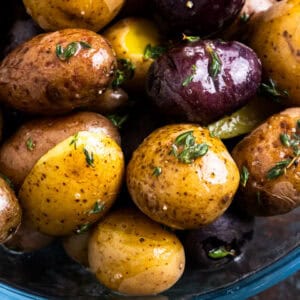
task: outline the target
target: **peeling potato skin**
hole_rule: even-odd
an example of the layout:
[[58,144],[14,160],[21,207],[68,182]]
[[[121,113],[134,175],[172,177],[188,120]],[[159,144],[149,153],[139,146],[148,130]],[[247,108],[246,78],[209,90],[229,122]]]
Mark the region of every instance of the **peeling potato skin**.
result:
[[232,155],[241,172],[243,165],[247,168],[250,174],[245,188],[240,186],[237,196],[237,201],[240,207],[251,215],[260,216],[270,216],[287,213],[300,205],[300,164],[291,167],[282,175],[277,178],[271,179],[267,179],[267,172],[277,163],[290,157],[293,151],[289,147],[285,147],[280,140],[280,133],[286,133],[291,134],[295,129],[297,120],[300,120],[300,108],[291,108],[271,117],[263,124],[256,129],[241,141],[233,150]]
[[[4,143],[0,149],[0,172],[6,175],[13,182],[14,186],[18,189],[36,162],[48,151],[60,142],[80,131],[87,131],[103,133],[109,136],[119,144],[120,144],[120,136],[115,126],[106,118],[96,113],[88,112],[80,112],[63,117],[38,119],[31,121],[25,124],[9,139]],[[34,144],[34,148],[31,151],[27,146],[27,141],[31,138]]]
[[267,11],[259,14],[249,23],[249,29],[250,33],[248,43],[251,48],[253,48],[262,61],[264,77],[273,79],[277,84],[279,90],[287,90],[289,97],[284,100],[283,104],[291,107],[300,105],[300,29],[299,25],[300,15],[300,2],[296,0],[290,0],[288,1],[282,1],[275,4]]
[[[0,99],[6,104],[18,110],[33,114],[50,115],[62,114],[70,111],[78,107],[85,107],[102,100],[102,94],[111,82],[116,65],[116,61],[115,54],[109,43],[102,37],[94,32],[82,29],[66,29],[60,31],[39,35],[21,45],[14,50],[5,58],[0,66]],[[82,49],[66,61],[60,60],[56,54],[56,47],[58,43],[65,48],[70,42],[82,41],[92,45],[90,49]]]
[[[212,222],[226,210],[230,204],[239,184],[239,173],[237,167],[221,140],[211,137],[209,131],[196,125],[184,124],[170,125],[158,129],[149,135],[133,154],[132,158],[128,165],[127,172],[127,185],[131,196],[136,205],[149,217],[158,222],[177,229],[189,229],[198,228]],[[210,149],[204,156],[198,158],[191,164],[182,163],[174,156],[170,154],[171,146],[179,135],[192,129],[197,143],[207,143]],[[159,176],[153,176],[154,167],[160,167],[162,171]]]
[[156,294],[164,291],[174,285],[181,276],[184,270],[185,262],[184,248],[175,234],[163,229],[160,225],[148,218],[136,209],[128,208],[116,211],[109,214],[97,225],[90,238],[88,250],[89,262],[91,270],[96,276],[101,283],[110,289],[123,294],[138,296],[143,296]]
[[10,239],[17,230],[21,224],[22,212],[21,208],[13,190],[9,187],[5,180],[0,176],[0,243],[3,243]]

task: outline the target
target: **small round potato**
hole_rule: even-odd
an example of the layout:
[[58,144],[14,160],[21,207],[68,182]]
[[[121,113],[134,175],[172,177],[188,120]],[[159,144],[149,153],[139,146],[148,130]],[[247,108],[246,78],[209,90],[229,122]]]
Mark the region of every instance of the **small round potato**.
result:
[[131,197],[139,208],[152,219],[158,222],[177,229],[188,229],[197,228],[210,223],[223,214],[230,204],[238,187],[240,179],[238,169],[221,140],[211,136],[208,130],[199,126],[190,124],[179,124],[177,125],[169,125],[158,129],[148,136],[133,154],[127,169],[127,184]]
[[160,293],[174,285],[181,276],[184,270],[185,264],[185,258],[183,246],[174,234],[164,229],[158,224],[148,218],[136,209],[124,209],[110,213],[97,226],[94,231],[89,242],[88,254],[90,267],[100,282],[104,285],[112,290],[124,294],[145,296]]
[[294,209],[300,205],[300,108],[291,108],[271,117],[264,123],[242,140],[234,149],[232,154],[241,172],[241,183],[237,198],[239,205],[251,215],[262,216],[269,216],[286,213]]
[[20,225],[22,216],[22,211],[14,192],[10,187],[6,181],[0,176],[0,243],[3,243],[10,239],[17,230]]
[[18,190],[26,177],[35,164],[42,156],[59,143],[80,131],[88,131],[96,133],[103,133],[109,136],[120,145],[120,137],[117,130],[108,119],[96,113],[86,112],[78,112],[65,117],[37,119],[30,121],[23,125],[11,138],[4,142],[0,150],[0,172],[6,175],[12,182],[15,188]]
[[127,78],[124,84],[125,87],[135,90],[143,90],[145,87],[145,82],[147,73],[150,66],[154,60],[151,56],[147,56],[146,49],[147,47],[157,47],[161,41],[161,37],[159,33],[159,30],[155,24],[151,21],[146,19],[132,17],[121,20],[106,30],[103,34],[111,44],[116,52],[117,58],[120,59],[124,59],[129,61],[134,69],[132,78]]
[[118,13],[122,7],[125,1],[121,0],[71,0],[73,1],[65,0],[23,0],[24,4],[26,7],[27,11],[38,24],[42,28],[47,31],[53,31],[66,28],[86,28],[97,32],[112,20]]
[[124,163],[123,154],[117,143],[105,134],[82,131],[56,145],[40,158],[26,178],[19,192],[19,197],[25,214],[31,221],[35,228],[45,234],[59,236],[83,233],[109,210],[117,196],[123,179]]
[[81,29],[66,29],[60,31],[39,35],[21,45],[11,52],[3,61],[0,66],[0,99],[6,104],[18,110],[33,114],[52,115],[63,114],[79,107],[86,107],[102,101],[102,94],[112,81],[116,64],[115,53],[106,39],[92,31]]

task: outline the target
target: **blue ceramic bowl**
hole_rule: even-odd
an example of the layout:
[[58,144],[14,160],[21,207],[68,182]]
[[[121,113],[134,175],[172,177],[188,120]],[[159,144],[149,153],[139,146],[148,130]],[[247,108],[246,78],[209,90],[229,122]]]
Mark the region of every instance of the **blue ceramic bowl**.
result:
[[[160,295],[149,297],[149,299],[165,300],[170,299],[180,300],[191,299],[244,299],[258,293],[284,279],[300,269],[300,208],[288,214],[266,218],[256,218],[253,238],[244,254],[221,269],[208,272],[195,269],[191,270],[187,269],[183,276],[173,288]],[[9,253],[4,249],[0,249],[0,299],[14,299],[75,298],[89,299],[97,296],[101,299],[132,299],[132,297],[125,297],[114,294],[100,285],[90,273],[69,259],[64,252],[59,243],[30,255],[18,255]]]

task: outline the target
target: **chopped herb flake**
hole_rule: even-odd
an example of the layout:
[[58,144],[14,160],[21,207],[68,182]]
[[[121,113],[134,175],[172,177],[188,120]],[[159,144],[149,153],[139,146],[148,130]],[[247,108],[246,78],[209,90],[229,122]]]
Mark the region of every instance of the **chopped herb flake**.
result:
[[0,177],[2,177],[10,187],[10,188],[14,190],[14,186],[11,180],[5,175],[1,173],[0,172]]
[[289,97],[289,94],[287,90],[282,90],[278,88],[277,83],[272,79],[270,77],[266,83],[262,83],[260,87],[260,92],[264,95],[271,98],[273,101],[277,102],[281,102],[282,99]]
[[184,87],[188,86],[193,80],[194,78],[194,76],[196,73],[197,68],[196,65],[192,65],[192,74],[187,77],[183,82],[182,85]]
[[243,166],[242,168],[241,175],[241,181],[240,181],[242,186],[245,187],[246,187],[247,181],[248,183],[249,176],[250,174],[247,168],[248,167]]
[[122,128],[122,125],[127,121],[128,117],[128,115],[121,116],[116,114],[111,114],[113,115],[108,115],[107,117],[116,127],[121,128]]
[[73,137],[69,145],[71,146],[74,145],[75,151],[77,149],[78,135],[78,133],[76,133]]
[[153,171],[152,175],[157,177],[162,174],[162,169],[159,167],[155,167]]
[[26,146],[29,151],[33,151],[36,145],[33,141],[31,137],[29,137],[26,142]]
[[149,44],[145,47],[144,54],[144,58],[147,59],[156,59],[162,55],[162,54],[166,52],[166,47],[160,46],[151,46],[151,44]]
[[67,45],[65,49],[59,44],[56,45],[56,55],[60,60],[65,61],[72,57],[82,49],[90,49],[91,47],[91,45],[85,42],[81,41],[75,41],[77,42],[72,42]]
[[90,153],[85,147],[83,150],[86,160],[87,165],[93,167],[94,167],[94,159],[93,152]]
[[101,212],[103,211],[105,207],[105,203],[101,202],[103,201],[97,200],[95,204],[94,203],[94,207],[89,211],[90,216],[92,214],[96,214]]
[[214,78],[219,74],[221,70],[222,64],[221,60],[217,52],[214,50],[209,46],[208,45],[207,49],[211,57],[211,61],[209,65],[209,75],[213,78]]
[[208,252],[208,256],[213,259],[220,259],[224,258],[228,256],[235,256],[236,253],[234,249],[232,249],[229,251],[224,247],[221,247],[213,249]]
[[77,234],[81,234],[86,232],[90,229],[91,225],[91,224],[88,223],[86,224],[81,225],[77,228],[79,229],[76,229],[75,233]]
[[240,19],[243,23],[247,23],[249,21],[250,17],[250,15],[245,12],[240,16]]
[[113,88],[117,88],[118,87],[128,80],[132,79],[134,75],[135,71],[135,66],[130,60],[126,59],[118,59],[118,68],[115,72],[114,81],[113,79],[112,86]]
[[185,35],[183,32],[183,37],[182,39],[187,41],[190,42],[196,42],[198,41],[202,39],[198,36],[191,36]]

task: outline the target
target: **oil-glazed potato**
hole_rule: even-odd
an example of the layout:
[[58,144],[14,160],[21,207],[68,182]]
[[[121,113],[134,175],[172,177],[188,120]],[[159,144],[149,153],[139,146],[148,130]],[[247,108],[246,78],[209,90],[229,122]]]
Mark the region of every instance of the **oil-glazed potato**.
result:
[[287,0],[276,3],[268,10],[262,13],[255,18],[251,24],[251,33],[249,39],[249,45],[254,49],[261,60],[264,72],[266,78],[271,78],[277,85],[277,93],[289,95],[282,101],[284,105],[295,106],[300,106],[300,29],[299,25],[300,15],[300,2],[297,0]]
[[[159,33],[159,30],[155,24],[151,21],[146,19],[132,17],[121,20],[106,30],[103,34],[111,44],[116,52],[117,58],[128,60],[131,65],[133,75],[132,78],[127,78],[124,86],[128,88],[142,90],[145,86],[145,80],[147,72],[155,57],[151,56],[156,54],[150,49],[154,49],[161,43],[161,37]],[[147,47],[148,45],[148,54],[145,52]]]
[[188,229],[197,228],[210,223],[223,214],[230,204],[239,184],[239,173],[237,167],[221,140],[211,136],[208,130],[196,125],[184,124],[168,125],[156,130],[147,137],[134,153],[127,169],[127,186],[133,200],[143,212],[155,221],[177,229]]
[[91,31],[82,29],[66,29],[56,32],[39,35],[21,45],[14,50],[5,58],[0,66],[0,99],[6,104],[16,109],[29,113],[47,115],[60,114],[68,112],[78,107],[85,107],[97,102],[101,102],[102,94],[112,81],[116,64],[115,54],[110,45],[103,37]]
[[299,162],[300,158],[300,108],[291,108],[271,117],[264,123],[242,140],[234,149],[232,154],[241,172],[241,183],[237,199],[240,206],[250,214],[260,216],[268,216],[287,213],[300,205],[300,166]]
[[118,13],[122,7],[125,1],[123,0],[71,0],[73,1],[65,0],[23,0],[24,4],[26,7],[27,11],[38,24],[42,28],[47,31],[53,31],[66,28],[86,28],[94,31],[98,31],[111,21]]
[[60,142],[80,131],[88,131],[96,133],[103,133],[109,136],[120,145],[120,137],[117,130],[108,119],[96,113],[86,112],[78,112],[65,117],[37,119],[30,121],[23,125],[11,138],[4,142],[0,150],[0,172],[6,175],[18,190],[25,178],[38,160],[47,152]]
[[12,237],[17,230],[20,225],[22,216],[22,211],[18,201],[13,190],[9,186],[7,182],[0,176],[0,243],[3,243]]
[[139,295],[141,296],[155,294],[159,293],[171,287],[182,275],[185,265],[185,258],[183,246],[174,234],[164,229],[158,224],[154,222],[137,210],[129,209],[124,209],[110,213],[97,226],[94,231],[89,242],[88,254],[90,267],[100,282],[107,287],[119,293],[131,295]]
[[29,218],[36,229],[48,235],[61,236],[84,232],[110,209],[118,193],[122,182],[124,166],[123,154],[117,143],[105,134],[82,131],[67,139],[57,145],[40,158],[26,178],[19,192],[19,197],[25,215]]

